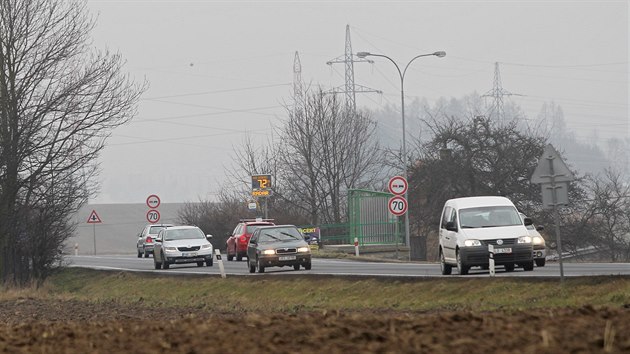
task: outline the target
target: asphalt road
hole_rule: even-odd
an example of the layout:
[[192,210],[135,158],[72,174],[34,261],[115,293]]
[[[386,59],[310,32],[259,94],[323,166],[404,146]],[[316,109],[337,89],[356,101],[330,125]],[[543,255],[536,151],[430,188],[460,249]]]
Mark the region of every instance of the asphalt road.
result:
[[[225,254],[222,260],[226,275],[257,276],[291,274],[348,275],[378,277],[441,277],[439,263],[407,263],[367,262],[347,260],[327,259],[313,259],[311,271],[301,269],[297,272],[291,267],[277,267],[267,268],[264,274],[250,274],[246,262],[226,261]],[[214,265],[210,267],[198,267],[194,264],[171,265],[170,270],[154,270],[153,258],[138,258],[134,255],[87,255],[83,256],[66,256],[65,262],[72,267],[140,272],[168,273],[205,274],[220,275],[219,262],[215,260]],[[564,275],[571,276],[630,275],[630,263],[563,263]],[[496,277],[560,277],[559,263],[549,262],[543,267],[535,267],[533,271],[526,272],[517,267],[513,272],[505,272],[502,267],[497,267]],[[466,277],[489,277],[489,271],[473,268]],[[453,275],[444,277],[459,276],[454,268]]]

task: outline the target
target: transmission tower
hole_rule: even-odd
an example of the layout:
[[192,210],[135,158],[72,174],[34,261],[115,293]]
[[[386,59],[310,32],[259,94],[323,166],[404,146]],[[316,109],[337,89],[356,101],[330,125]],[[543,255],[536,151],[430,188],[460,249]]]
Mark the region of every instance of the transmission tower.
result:
[[505,116],[503,100],[503,96],[508,96],[517,95],[519,94],[514,94],[504,89],[502,85],[500,74],[499,63],[495,61],[495,67],[493,84],[493,88],[481,96],[484,97],[492,97],[493,101],[487,114],[491,118],[493,114],[500,123],[503,123],[505,119]]
[[294,107],[294,114],[304,111],[304,89],[301,74],[301,64],[299,56],[298,51],[295,52],[294,60],[293,73],[294,73],[293,80],[293,85]]
[[363,93],[374,92],[381,93],[381,91],[376,90],[360,85],[356,85],[354,81],[354,62],[367,62],[372,63],[372,60],[362,59],[354,59],[352,49],[349,25],[346,25],[345,54],[327,62],[328,65],[339,63],[345,64],[345,85],[337,88],[333,89],[333,93],[345,93],[346,99],[346,109],[352,112],[356,112],[356,92]]

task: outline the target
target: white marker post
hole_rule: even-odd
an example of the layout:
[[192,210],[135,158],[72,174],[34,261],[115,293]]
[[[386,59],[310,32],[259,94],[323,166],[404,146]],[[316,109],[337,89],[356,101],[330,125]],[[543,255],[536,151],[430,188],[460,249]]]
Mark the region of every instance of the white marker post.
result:
[[495,276],[495,269],[494,250],[494,246],[490,244],[489,246],[488,244],[489,258],[489,266],[490,276],[493,277]]
[[355,255],[356,256],[358,257],[359,255],[359,244],[358,239],[356,236],[354,239]]
[[221,276],[222,278],[226,278],[226,275],[223,262],[222,259],[221,254],[219,249],[215,249],[216,259],[219,265]]
[[74,252],[75,256],[78,256],[79,248],[79,244],[77,243],[75,243],[74,248]]

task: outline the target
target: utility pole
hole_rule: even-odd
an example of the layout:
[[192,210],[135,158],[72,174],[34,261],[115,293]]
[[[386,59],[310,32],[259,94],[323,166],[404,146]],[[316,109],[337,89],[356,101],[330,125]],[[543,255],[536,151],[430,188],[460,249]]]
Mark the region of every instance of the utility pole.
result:
[[345,84],[341,90],[337,90],[340,88],[333,89],[333,93],[344,93],[346,98],[346,107],[347,111],[354,113],[356,112],[356,93],[366,93],[371,92],[382,93],[381,91],[372,89],[361,85],[356,85],[354,79],[354,62],[364,62],[373,63],[373,61],[361,58],[355,59],[352,50],[349,25],[346,25],[345,47],[345,51],[344,55],[336,58],[327,62],[328,65],[339,63],[345,64]]

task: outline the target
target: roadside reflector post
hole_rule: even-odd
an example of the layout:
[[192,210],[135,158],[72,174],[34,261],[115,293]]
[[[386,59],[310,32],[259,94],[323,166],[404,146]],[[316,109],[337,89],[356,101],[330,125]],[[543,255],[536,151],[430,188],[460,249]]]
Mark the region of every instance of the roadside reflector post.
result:
[[77,243],[75,243],[74,248],[74,255],[77,256],[78,254],[79,244]]
[[215,249],[216,259],[218,263],[220,270],[221,276],[222,278],[226,278],[226,275],[223,262],[222,260],[221,253],[219,249]]
[[354,238],[355,255],[355,256],[359,256],[359,242],[357,237]]
[[494,250],[494,246],[490,244],[489,246],[488,244],[489,258],[489,268],[490,276],[493,277],[495,276],[495,269]]

